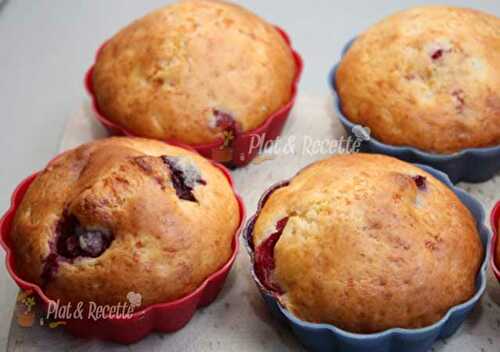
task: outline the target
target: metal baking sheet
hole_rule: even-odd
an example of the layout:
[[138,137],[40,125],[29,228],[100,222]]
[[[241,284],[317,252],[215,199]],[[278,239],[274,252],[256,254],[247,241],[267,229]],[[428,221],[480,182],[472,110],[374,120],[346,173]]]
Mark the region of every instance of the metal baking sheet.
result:
[[[110,351],[167,351],[182,352],[237,351],[241,352],[260,351],[304,351],[289,329],[273,319],[265,307],[249,272],[249,260],[246,251],[242,248],[224,288],[217,300],[211,305],[197,312],[190,323],[184,329],[172,334],[154,333],[138,343],[128,346],[92,340],[81,340],[72,337],[61,328],[50,328],[36,323],[31,327],[25,328],[18,326],[15,315],[12,320],[7,352],[64,351],[83,351],[87,352]],[[238,190],[244,199],[249,217],[255,211],[257,202],[262,192],[275,182],[291,177],[304,166],[316,160],[324,158],[334,149],[340,152],[345,151],[346,141],[342,127],[334,116],[331,98],[301,95],[298,100],[281,138],[273,149],[250,165],[232,172]],[[500,286],[490,273],[487,291],[481,301],[467,321],[451,339],[437,342],[431,350],[446,352],[500,352]],[[87,103],[67,122],[60,149],[64,150],[88,141],[106,136],[104,130],[91,117],[90,107]],[[481,184],[461,184],[459,186],[478,197],[489,214],[495,200],[500,198],[500,174],[493,179]],[[318,143],[322,145],[325,153],[317,153]],[[340,147],[335,148],[334,142],[342,142]]]

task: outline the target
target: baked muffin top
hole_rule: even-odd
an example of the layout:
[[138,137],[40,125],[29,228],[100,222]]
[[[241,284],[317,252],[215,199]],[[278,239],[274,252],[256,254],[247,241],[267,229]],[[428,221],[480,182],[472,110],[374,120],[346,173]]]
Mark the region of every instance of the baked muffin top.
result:
[[45,168],[31,184],[15,214],[11,232],[16,270],[20,277],[41,287],[49,298],[66,302],[93,301],[99,304],[115,304],[127,301],[127,292],[141,293],[143,305],[166,302],[179,298],[193,291],[211,274],[224,265],[232,254],[232,243],[240,218],[238,204],[231,187],[223,172],[195,153],[157,141],[135,138],[112,138],[93,142],[64,153]]
[[336,82],[343,112],[349,120],[369,127],[376,138],[387,144],[412,146],[430,152],[445,154],[457,152],[466,148],[495,146],[500,144],[500,19],[492,15],[469,9],[440,6],[429,6],[407,10],[388,17],[372,27],[357,38],[342,60],[337,71]]
[[366,154],[334,156],[304,168],[284,186],[274,190],[267,198],[253,226],[252,238],[255,254],[255,270],[262,284],[277,293],[281,303],[298,317],[309,322],[329,323],[346,330],[359,333],[373,333],[395,327],[416,328],[429,325],[439,320],[452,307],[469,299],[475,293],[475,279],[481,263],[483,250],[473,217],[452,191],[430,174],[412,165],[387,156]]
[[212,142],[223,137],[223,131],[229,128],[239,131],[248,131],[257,127],[272,113],[287,103],[291,97],[296,68],[291,49],[282,36],[273,26],[242,7],[221,1],[201,0],[190,0],[176,3],[153,12],[127,26],[107,42],[98,55],[93,71],[93,86],[100,110],[110,120],[139,136],[168,140],[174,140],[193,145]]

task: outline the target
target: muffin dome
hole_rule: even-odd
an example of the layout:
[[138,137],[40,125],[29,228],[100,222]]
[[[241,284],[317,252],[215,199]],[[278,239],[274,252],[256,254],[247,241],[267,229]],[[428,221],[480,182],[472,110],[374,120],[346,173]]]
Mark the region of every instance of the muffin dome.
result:
[[426,326],[438,321],[450,308],[471,298],[475,291],[475,280],[483,255],[483,251],[474,218],[453,192],[431,175],[412,165],[393,158],[379,155],[354,154],[333,157],[313,164],[304,169],[286,184],[277,188],[268,196],[249,231],[255,255],[255,271],[261,283],[276,294],[284,307],[303,320],[319,323],[328,323],[351,332],[372,333],[396,327],[415,328]]
[[277,29],[260,18],[239,6],[217,1],[201,0],[190,0],[177,3],[153,12],[127,26],[107,42],[98,55],[93,72],[93,87],[99,108],[106,118],[138,136],[167,140],[174,140],[193,145],[212,142],[223,137],[224,130],[247,131],[258,127],[269,115],[290,101],[296,68],[291,49]]
[[195,290],[205,279],[224,265],[232,255],[232,242],[240,220],[238,205],[229,182],[219,169],[195,153],[157,141],[129,138],[112,138],[86,144],[65,153],[49,164],[33,181],[22,200],[13,219],[11,235],[16,271],[20,277],[41,287],[49,298],[66,302],[93,301],[99,304],[115,304],[127,301],[127,293],[141,293],[143,306],[177,299]]
[[443,154],[453,153],[468,148],[500,145],[500,19],[492,15],[469,9],[438,6],[429,6],[404,11],[384,19],[357,38],[340,63],[336,77],[337,90],[340,96],[342,109],[347,118],[353,122],[368,126],[376,138],[387,144],[415,147],[425,151]]

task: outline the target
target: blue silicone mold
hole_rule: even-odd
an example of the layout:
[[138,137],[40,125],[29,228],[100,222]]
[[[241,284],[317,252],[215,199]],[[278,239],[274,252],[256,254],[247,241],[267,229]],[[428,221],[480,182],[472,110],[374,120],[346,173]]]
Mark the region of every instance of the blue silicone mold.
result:
[[[483,182],[493,177],[500,169],[500,145],[491,147],[479,148],[469,148],[453,154],[435,154],[423,151],[419,149],[407,146],[396,146],[383,143],[376,139],[372,136],[369,140],[362,143],[362,151],[390,155],[409,162],[426,164],[431,166],[446,173],[454,184],[461,181],[470,182]],[[330,73],[328,81],[334,96],[334,108],[341,122],[348,134],[353,135],[353,128],[358,125],[350,121],[342,112],[340,99],[337,93],[335,76],[339,64],[336,64]],[[342,58],[355,40],[353,38],[344,48],[342,52]]]
[[254,258],[251,238],[255,219],[269,195],[277,188],[287,184],[282,182],[272,187],[262,196],[258,206],[258,211],[247,223],[244,236],[247,248],[252,260],[252,274],[264,300],[270,310],[277,318],[290,326],[293,332],[305,347],[314,352],[330,352],[334,351],[345,352],[419,352],[428,351],[436,340],[449,337],[454,334],[480,299],[486,288],[488,263],[491,246],[491,236],[489,230],[484,223],[485,214],[481,204],[470,195],[453,185],[447,175],[428,166],[416,164],[421,168],[434,176],[448,186],[471,212],[476,220],[478,230],[484,250],[484,258],[476,279],[477,290],[474,296],[465,303],[452,307],[442,319],[430,326],[417,329],[409,329],[395,328],[373,334],[363,334],[351,333],[329,324],[309,323],[296,317],[282,306],[274,295],[263,286],[258,279],[253,269]]

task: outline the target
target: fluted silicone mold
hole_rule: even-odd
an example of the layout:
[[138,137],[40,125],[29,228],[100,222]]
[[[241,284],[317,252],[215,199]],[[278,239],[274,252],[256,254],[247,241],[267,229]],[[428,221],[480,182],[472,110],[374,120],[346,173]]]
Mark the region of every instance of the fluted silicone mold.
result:
[[[73,335],[83,338],[95,338],[127,344],[136,342],[154,331],[165,332],[173,332],[182,328],[189,322],[198,307],[209,305],[217,296],[221,289],[236,257],[239,247],[239,237],[245,216],[245,208],[242,200],[235,190],[232,178],[226,168],[214,162],[212,163],[223,172],[231,186],[239,205],[240,219],[239,225],[234,235],[232,243],[232,254],[228,261],[218,270],[212,274],[195,290],[189,294],[177,300],[148,306],[141,310],[136,312],[129,318],[95,320],[91,319],[73,320],[67,320],[64,326]],[[6,261],[7,271],[22,290],[32,290],[43,308],[47,309],[50,300],[39,286],[24,280],[16,274],[14,253],[11,248],[10,236],[11,232],[11,224],[17,208],[21,202],[25,193],[38,174],[35,173],[22,181],[13,192],[10,207],[0,220],[0,243],[6,251]],[[188,146],[184,149],[192,150]]]
[[428,166],[416,164],[417,166],[433,175],[451,189],[471,212],[475,219],[482,244],[484,248],[484,258],[476,279],[476,286],[477,290],[473,297],[466,302],[451,308],[442,319],[430,326],[417,329],[394,328],[379,333],[369,334],[360,334],[348,332],[330,324],[322,324],[306,322],[298,318],[281,305],[275,294],[267,289],[259,280],[254,270],[254,251],[252,243],[253,225],[261,209],[269,196],[275,189],[286,185],[287,181],[279,183],[273,186],[261,197],[256,214],[248,220],[244,234],[245,242],[252,261],[252,275],[266,304],[272,313],[281,321],[289,325],[301,343],[311,351],[318,352],[329,352],[333,351],[346,352],[421,352],[428,351],[436,340],[448,337],[455,333],[479,300],[486,288],[488,263],[491,241],[490,232],[484,224],[484,211],[480,203],[461,189],[453,186],[447,175]]

